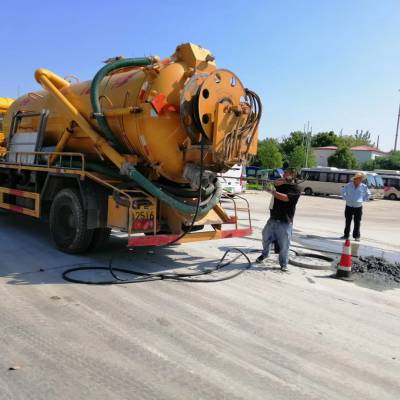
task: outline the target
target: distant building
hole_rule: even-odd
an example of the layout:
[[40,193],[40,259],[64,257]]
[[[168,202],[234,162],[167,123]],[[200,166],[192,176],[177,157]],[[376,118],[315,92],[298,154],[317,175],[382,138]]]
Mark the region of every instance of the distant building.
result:
[[[369,146],[356,146],[351,148],[352,153],[360,164],[364,163],[366,161],[373,160],[377,157],[386,155],[388,154],[382,151],[377,148]],[[336,152],[338,146],[326,146],[324,147],[314,148],[315,158],[316,156],[316,161],[318,166],[328,166],[328,158]]]
[[366,161],[373,160],[377,157],[386,155],[388,154],[376,148],[368,146],[356,146],[351,148],[352,153],[360,164]]
[[319,166],[325,167],[328,166],[328,158],[336,152],[337,148],[337,146],[326,146],[324,147],[314,148],[314,152],[317,164]]

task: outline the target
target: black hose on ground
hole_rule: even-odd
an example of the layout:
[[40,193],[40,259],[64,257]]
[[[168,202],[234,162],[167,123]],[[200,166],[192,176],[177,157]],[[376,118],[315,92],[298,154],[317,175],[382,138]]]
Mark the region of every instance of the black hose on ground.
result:
[[[109,262],[109,266],[96,266],[92,267],[88,266],[78,266],[65,270],[62,275],[63,279],[72,283],[96,285],[103,285],[150,282],[161,280],[166,280],[181,281],[197,283],[205,283],[220,282],[235,278],[251,268],[252,267],[252,263],[248,256],[243,250],[236,248],[231,248],[226,251],[215,267],[200,272],[188,273],[149,273],[123,268],[117,268],[113,267],[113,257]],[[71,277],[70,274],[79,271],[97,271],[109,271],[114,279],[106,281],[90,281]],[[222,278],[200,278],[198,277],[210,275],[230,265],[242,256],[246,259],[247,263],[245,268]],[[240,254],[231,261],[224,262],[228,254],[233,251],[235,251]],[[117,273],[123,273],[136,276],[138,278],[132,279],[124,279],[117,275]]]
[[[250,253],[261,252],[261,250],[253,249],[247,252],[237,248],[231,248],[226,250],[222,257],[218,262],[216,266],[205,271],[190,273],[147,273],[126,268],[114,267],[114,258],[109,259],[108,266],[90,266],[90,263],[80,264],[76,264],[63,272],[62,276],[64,280],[72,283],[96,285],[108,285],[130,283],[138,283],[151,282],[161,280],[183,281],[190,282],[205,283],[220,282],[232,279],[240,275],[244,272],[252,267],[252,263],[248,255]],[[207,278],[201,279],[200,276],[206,276],[221,270],[230,265],[242,256],[246,259],[247,263],[245,268],[222,278]],[[113,278],[112,280],[100,281],[93,281],[73,278],[69,275],[79,271],[108,271]],[[289,250],[297,256],[302,256],[319,259],[326,261],[333,261],[333,258],[319,254],[307,253],[302,253],[291,249]],[[291,264],[302,268],[321,269],[317,267],[297,262],[290,259]],[[240,253],[232,260],[224,263],[227,255],[233,251]],[[137,276],[135,279],[125,279],[116,274],[120,273]]]
[[[291,244],[289,251],[295,255],[295,257],[301,257],[312,258],[329,262],[333,262],[334,258],[326,255],[311,253],[306,253],[297,251],[293,249]],[[323,266],[312,264],[305,262],[301,262],[301,260],[297,260],[293,257],[289,255],[289,264],[302,268],[318,270],[324,270],[329,269]],[[304,249],[305,250],[320,251],[320,250],[298,246],[293,247]],[[261,253],[263,251],[258,249],[254,249],[249,252]],[[327,252],[333,254],[337,254],[339,253]]]

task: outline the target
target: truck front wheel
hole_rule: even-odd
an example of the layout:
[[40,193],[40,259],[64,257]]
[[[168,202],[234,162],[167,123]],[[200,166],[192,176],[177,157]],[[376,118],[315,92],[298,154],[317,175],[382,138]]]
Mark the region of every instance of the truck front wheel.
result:
[[56,246],[62,251],[67,253],[74,254],[85,252],[89,247],[91,243],[93,235],[93,230],[87,229],[86,218],[86,214],[81,201],[78,191],[70,188],[66,188],[57,193],[52,204],[50,211],[50,229],[51,237]]

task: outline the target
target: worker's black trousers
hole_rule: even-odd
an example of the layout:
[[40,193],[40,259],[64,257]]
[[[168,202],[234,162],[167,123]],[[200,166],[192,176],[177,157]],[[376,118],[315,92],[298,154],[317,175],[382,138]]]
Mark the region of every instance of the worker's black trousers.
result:
[[354,221],[353,238],[360,238],[360,226],[362,215],[362,207],[355,208],[355,207],[346,206],[345,211],[345,215],[346,223],[344,233],[344,237],[348,238],[350,234],[350,231],[351,223],[354,216]]

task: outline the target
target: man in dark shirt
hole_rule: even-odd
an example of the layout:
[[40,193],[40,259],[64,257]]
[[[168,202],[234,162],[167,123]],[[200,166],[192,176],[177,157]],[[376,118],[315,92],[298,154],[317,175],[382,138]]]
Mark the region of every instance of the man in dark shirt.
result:
[[274,188],[269,190],[273,196],[270,207],[270,218],[262,231],[263,247],[262,253],[255,261],[260,264],[269,254],[270,246],[273,242],[277,242],[279,247],[279,262],[282,271],[288,271],[288,261],[289,249],[292,232],[293,219],[295,214],[296,205],[300,196],[300,191],[296,183],[296,177],[297,173],[295,169],[288,168],[285,171],[282,179],[275,181]]

